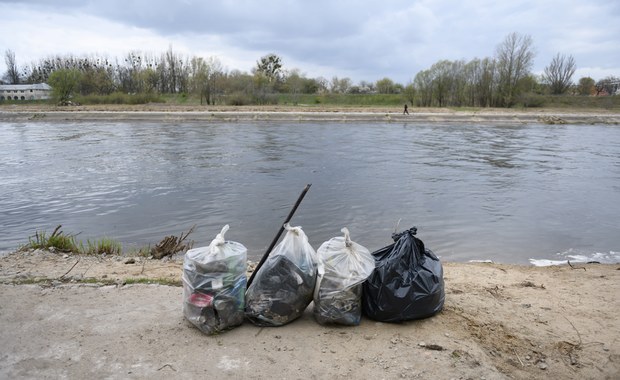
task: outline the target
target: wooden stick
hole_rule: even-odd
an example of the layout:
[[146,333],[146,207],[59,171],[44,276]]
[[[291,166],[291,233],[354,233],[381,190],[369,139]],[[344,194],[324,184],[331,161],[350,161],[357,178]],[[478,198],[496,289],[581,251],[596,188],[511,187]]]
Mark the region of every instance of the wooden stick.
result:
[[247,287],[249,288],[256,274],[260,268],[264,263],[268,257],[271,251],[274,247],[279,239],[284,230],[284,224],[288,223],[292,218],[296,210],[305,196],[312,184],[307,184],[300,195],[289,214],[284,222],[281,226],[277,234],[273,240],[263,256],[252,273],[247,283]]
[[519,361],[523,368],[524,367],[525,367],[524,363],[523,362],[519,356],[514,348],[513,347],[513,351]]
[[63,279],[68,273],[72,271],[75,266],[79,263],[81,258],[79,256],[77,260],[69,270],[61,276],[60,275],[59,279]]

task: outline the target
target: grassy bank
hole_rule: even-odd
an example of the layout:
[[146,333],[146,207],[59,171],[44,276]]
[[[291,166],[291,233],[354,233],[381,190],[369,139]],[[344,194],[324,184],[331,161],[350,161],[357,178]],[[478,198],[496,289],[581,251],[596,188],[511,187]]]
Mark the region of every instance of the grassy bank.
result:
[[[132,94],[115,93],[108,95],[76,96],[74,103],[84,105],[130,105],[163,104],[170,107],[181,106],[201,107],[242,106],[262,107],[267,106],[295,106],[315,109],[326,108],[386,108],[400,108],[407,102],[403,94],[268,94],[260,99],[238,94],[218,97],[215,105],[201,104],[200,98],[190,94]],[[620,96],[608,96],[602,97],[565,95],[561,96],[530,94],[521,95],[518,105],[504,110],[517,109],[560,109],[620,111]],[[56,104],[52,101],[6,101],[0,101],[0,105],[43,105],[52,106]],[[466,107],[467,110],[476,109],[483,110],[489,108]],[[446,107],[445,109],[461,110],[459,107]]]
[[[301,106],[315,108],[348,107],[352,108],[369,107],[394,107],[399,108],[408,102],[402,94],[274,94],[266,97],[264,104],[258,104],[250,98],[241,99],[237,96],[223,97],[214,105],[228,105],[249,106],[266,105]],[[519,103],[511,109],[538,108],[587,109],[620,110],[620,96],[595,97],[591,96],[560,96],[531,94],[523,96]],[[200,99],[196,97],[180,94],[182,95],[164,95],[160,97],[167,105],[182,105],[195,106],[200,105]],[[458,107],[444,107],[448,109],[461,109]],[[466,107],[466,109],[472,109],[477,107]],[[480,107],[477,109],[486,109]]]

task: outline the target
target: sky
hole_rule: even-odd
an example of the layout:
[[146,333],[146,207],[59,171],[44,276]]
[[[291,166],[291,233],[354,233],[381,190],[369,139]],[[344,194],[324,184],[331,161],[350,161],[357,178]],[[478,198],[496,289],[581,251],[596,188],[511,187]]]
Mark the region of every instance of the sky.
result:
[[439,60],[469,60],[494,56],[497,47],[511,32],[532,36],[535,55],[532,71],[540,75],[556,54],[572,55],[577,65],[574,81],[586,75],[598,80],[611,75],[620,77],[620,0],[384,0],[380,1],[360,0],[234,0],[107,0],[103,1],[53,0],[0,0],[0,77],[7,71],[3,53],[9,49],[14,52],[18,66],[26,66],[51,55],[98,56],[121,59],[130,52],[135,51],[158,56],[169,49],[183,56],[217,57],[227,71],[238,70],[249,73],[262,56],[273,53],[281,57],[284,70],[296,69],[309,78],[349,78],[355,83],[362,81],[372,82],[387,77],[401,84],[408,84],[419,71],[428,69]]

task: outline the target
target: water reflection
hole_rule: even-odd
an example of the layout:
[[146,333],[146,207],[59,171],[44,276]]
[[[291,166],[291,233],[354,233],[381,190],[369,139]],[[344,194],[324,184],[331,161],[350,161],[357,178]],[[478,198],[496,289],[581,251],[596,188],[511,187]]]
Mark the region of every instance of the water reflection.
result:
[[15,247],[36,229],[50,230],[62,223],[65,231],[81,232],[83,238],[112,236],[128,244],[155,244],[165,235],[178,234],[196,224],[195,242],[206,245],[226,222],[232,226],[227,237],[245,243],[252,258],[262,254],[305,183],[314,184],[295,216],[294,223],[302,226],[315,246],[336,235],[344,225],[350,228],[352,237],[372,250],[389,243],[394,225],[401,219],[400,229],[417,225],[424,242],[442,257],[450,260],[491,259],[498,261],[524,263],[532,256],[543,257],[566,251],[595,252],[620,251],[620,243],[616,233],[617,209],[611,205],[620,204],[620,128],[601,126],[486,126],[308,123],[171,124],[157,123],[48,123],[4,124],[0,130],[0,174],[4,184],[0,189],[0,251]]

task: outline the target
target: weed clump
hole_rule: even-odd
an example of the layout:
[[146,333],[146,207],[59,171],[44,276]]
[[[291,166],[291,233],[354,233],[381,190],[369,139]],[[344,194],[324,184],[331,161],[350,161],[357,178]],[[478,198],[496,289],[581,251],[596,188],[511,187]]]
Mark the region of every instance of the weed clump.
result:
[[28,243],[21,247],[19,251],[24,251],[32,249],[40,249],[68,253],[95,255],[105,253],[111,255],[120,255],[122,252],[122,246],[119,242],[109,238],[104,238],[93,241],[88,240],[85,246],[83,242],[76,241],[75,235],[67,234],[60,230],[62,226],[58,225],[49,237],[45,231],[37,231],[34,236],[28,237]]
[[29,242],[21,248],[21,250],[36,249],[54,250],[62,252],[76,252],[79,250],[75,240],[75,236],[67,234],[60,230],[61,225],[58,225],[52,233],[52,234],[48,236],[45,231],[39,232],[37,231],[34,236],[29,237]]
[[[121,243],[116,240],[106,237],[94,240],[87,240],[86,243],[76,240],[75,235],[70,234],[66,234],[61,230],[61,225],[58,225],[49,237],[45,231],[37,231],[34,236],[28,237],[28,243],[21,246],[18,250],[23,251],[42,249],[55,252],[70,253],[88,255],[123,255],[123,249]],[[167,236],[159,243],[154,247],[143,247],[136,249],[130,251],[130,256],[142,256],[146,257],[151,256],[156,259],[161,259],[167,256],[172,256],[177,253],[191,249],[194,243],[193,241],[186,242],[187,237],[193,232],[195,225],[186,233],[181,233],[179,237],[175,236]]]
[[122,246],[119,242],[109,238],[104,238],[97,240],[93,241],[87,240],[87,246],[80,245],[80,253],[91,255],[99,255],[103,254],[114,255],[120,255],[122,252]]

